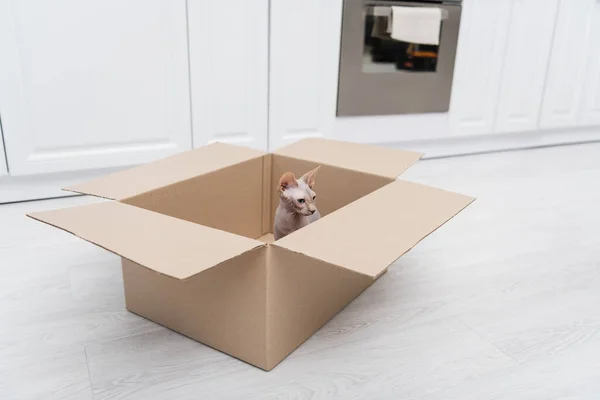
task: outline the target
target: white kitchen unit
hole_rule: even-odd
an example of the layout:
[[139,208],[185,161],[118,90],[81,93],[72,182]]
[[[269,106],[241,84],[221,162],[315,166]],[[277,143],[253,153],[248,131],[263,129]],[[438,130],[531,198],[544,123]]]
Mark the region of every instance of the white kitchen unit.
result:
[[269,0],[231,0],[224,2],[209,0],[188,0],[189,50],[193,131],[194,147],[217,141],[253,147],[262,150],[267,150],[268,143],[268,103],[269,77],[268,73],[269,47]]
[[589,0],[593,3],[593,8],[589,14],[590,21],[588,25],[589,27],[589,38],[587,50],[587,70],[584,83],[583,97],[580,109],[580,124],[583,126],[600,126],[600,1]]
[[330,137],[333,131],[336,117],[337,91],[342,4],[342,0],[307,0],[303,1],[285,0],[270,1],[270,53],[269,148],[274,149],[306,137]]
[[[458,46],[450,113],[450,134],[454,136],[491,134],[494,130],[497,102],[500,90],[499,82],[502,76],[511,10],[511,1],[483,0],[469,0],[463,7],[460,36]],[[493,16],[489,18],[480,18],[484,15]]]
[[496,132],[523,132],[537,129],[539,116],[543,99],[546,78],[558,5],[559,0],[513,0],[510,23],[507,28],[508,38],[507,46],[504,56],[504,68],[501,81],[496,124]]
[[1,0],[0,5],[0,107],[10,176],[18,176],[125,166],[146,162],[191,148],[191,137],[185,0],[101,0],[94,1],[62,0],[51,1],[35,0]]
[[[8,164],[0,156],[0,202],[61,195],[60,187],[219,140],[269,151],[303,138],[320,137],[383,145],[422,151],[429,157],[600,140],[600,2],[596,0],[463,0],[454,71],[449,112],[396,115],[369,115],[337,117],[337,102],[344,0],[234,0],[224,3],[206,0],[91,0],[84,3],[74,0],[0,0],[0,109]],[[456,8],[458,0],[445,0],[443,5]],[[351,40],[359,55],[366,48]],[[363,102],[377,93],[361,93]],[[442,30],[442,41],[453,29]],[[441,3],[420,3],[425,8]]]
[[600,141],[600,10],[600,3],[596,0],[464,0],[450,109],[447,114],[428,114],[351,118],[337,118],[332,137],[357,141],[364,141],[423,151],[427,157],[594,141]]
[[[334,117],[339,64],[342,0],[298,2],[282,0],[271,4],[271,25],[269,147],[276,148],[303,137],[318,136],[421,150],[433,156],[600,140],[600,47],[594,39],[600,36],[600,3],[596,0],[464,0],[454,75],[452,96],[449,113],[344,117]],[[323,15],[330,15],[327,25],[323,27]],[[575,52],[569,57],[560,53]],[[311,31],[300,28],[311,25]]]
[[593,59],[587,49],[594,50],[589,46],[594,42],[590,33],[592,20],[591,16],[597,1],[593,0],[570,0],[560,2],[546,81],[543,105],[539,124],[543,128],[560,128],[578,125],[586,77],[588,58]]

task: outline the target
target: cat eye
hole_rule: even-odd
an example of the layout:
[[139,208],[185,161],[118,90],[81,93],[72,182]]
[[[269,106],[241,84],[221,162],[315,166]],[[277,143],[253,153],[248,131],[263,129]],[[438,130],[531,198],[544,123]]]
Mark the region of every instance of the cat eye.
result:
[[316,194],[314,197],[313,195],[313,200],[317,199],[316,198]]
[[298,201],[297,199],[298,203],[302,204],[306,201],[303,199],[298,199]]

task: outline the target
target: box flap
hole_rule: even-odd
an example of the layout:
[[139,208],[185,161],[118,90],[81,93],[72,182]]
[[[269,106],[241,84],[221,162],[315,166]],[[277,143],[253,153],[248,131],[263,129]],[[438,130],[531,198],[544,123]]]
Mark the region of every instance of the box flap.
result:
[[442,225],[472,202],[474,198],[406,181],[396,181],[277,241],[275,245],[319,259],[375,278],[385,271],[389,265],[428,235]]
[[319,138],[307,138],[277,150],[274,154],[301,159],[325,165],[330,165],[371,174],[392,178],[396,178],[421,158],[424,154],[415,152],[355,143],[344,142]]
[[116,200],[127,198],[178,182],[215,171],[245,161],[263,156],[262,152],[250,148],[221,143],[213,143],[194,150],[184,152],[153,162],[105,176],[91,181],[65,188],[64,190]]
[[185,279],[250,250],[264,245],[262,242],[164,215],[151,211],[117,202],[105,202],[95,204],[28,214],[29,217],[62,229],[134,262],[160,273],[179,279]]

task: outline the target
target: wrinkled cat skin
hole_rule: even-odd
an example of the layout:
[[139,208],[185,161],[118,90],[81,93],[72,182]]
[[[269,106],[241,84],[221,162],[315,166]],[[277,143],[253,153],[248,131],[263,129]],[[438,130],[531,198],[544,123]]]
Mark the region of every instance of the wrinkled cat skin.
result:
[[315,183],[316,174],[320,166],[303,175],[300,179],[296,179],[293,173],[287,172],[281,176],[278,188],[280,199],[275,215],[274,228],[274,236],[275,240],[282,238],[299,229],[320,218],[320,214],[316,207],[316,194],[312,189]]

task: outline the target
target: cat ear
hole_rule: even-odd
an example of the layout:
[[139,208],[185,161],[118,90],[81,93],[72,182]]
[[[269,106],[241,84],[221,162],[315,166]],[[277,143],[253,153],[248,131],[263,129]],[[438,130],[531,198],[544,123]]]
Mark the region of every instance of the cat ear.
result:
[[280,190],[285,190],[291,187],[297,187],[298,185],[297,181],[293,173],[291,172],[285,172],[281,177],[279,181],[279,186]]
[[312,189],[315,183],[315,179],[317,171],[319,170],[320,166],[319,166],[314,169],[308,172],[299,179],[303,181]]

